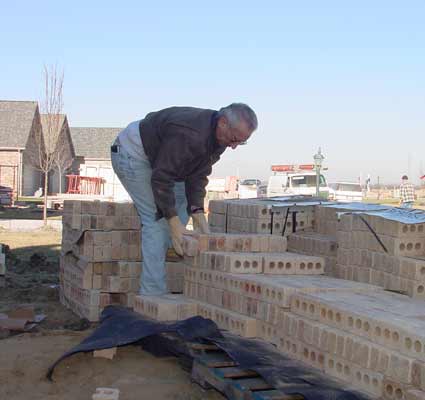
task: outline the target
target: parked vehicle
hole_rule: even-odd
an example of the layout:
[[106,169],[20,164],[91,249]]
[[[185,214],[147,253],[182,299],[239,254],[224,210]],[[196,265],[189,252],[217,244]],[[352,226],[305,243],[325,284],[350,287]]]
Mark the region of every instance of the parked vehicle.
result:
[[[316,174],[313,164],[306,164],[302,165],[276,165],[272,166],[272,170],[274,173],[269,179],[267,189],[267,197],[299,195],[316,195]],[[328,198],[329,189],[325,177],[321,174],[319,178],[319,192],[321,197]]]
[[245,179],[239,183],[238,190],[239,198],[243,199],[250,198],[256,198],[260,196],[260,191],[261,181],[257,179]]
[[363,201],[364,193],[359,183],[351,182],[337,182],[329,184],[329,199],[332,200],[344,202],[359,202]]

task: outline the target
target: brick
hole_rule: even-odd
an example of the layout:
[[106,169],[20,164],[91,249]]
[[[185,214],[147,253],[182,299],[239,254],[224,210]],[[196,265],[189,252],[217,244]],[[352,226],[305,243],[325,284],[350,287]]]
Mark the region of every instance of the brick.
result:
[[111,388],[97,388],[95,393],[92,396],[92,400],[119,400],[119,393],[120,393],[119,389]]
[[414,389],[410,389],[405,391],[405,399],[408,400],[425,400],[425,392],[421,390]]
[[117,349],[116,347],[112,347],[114,348],[110,348],[101,350],[95,350],[93,353],[94,358],[104,358],[112,360],[115,355],[116,355]]
[[204,303],[198,302],[198,312],[202,317],[211,319],[218,325],[220,329],[224,329],[244,337],[251,337],[253,338],[258,336],[258,322],[256,319],[245,316],[241,314],[230,311]]
[[197,314],[197,303],[180,295],[145,296],[140,294],[139,296],[135,296],[134,303],[134,310],[147,317],[160,321],[172,321],[186,319],[191,317]]
[[261,253],[218,252],[202,252],[200,258],[200,266],[203,268],[207,268],[224,272],[237,273],[262,273],[262,257]]

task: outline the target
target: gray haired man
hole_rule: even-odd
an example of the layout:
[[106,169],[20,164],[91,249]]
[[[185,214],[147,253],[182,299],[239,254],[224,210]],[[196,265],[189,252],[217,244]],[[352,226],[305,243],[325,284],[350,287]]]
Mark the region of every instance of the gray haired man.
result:
[[205,188],[212,170],[212,165],[217,162],[227,147],[235,148],[246,141],[257,127],[257,117],[250,107],[241,103],[234,103],[217,111],[188,107],[173,107],[147,114],[144,119],[130,123],[118,136],[111,147],[112,167],[132,199],[140,217],[142,228],[142,242],[143,268],[140,294],[151,295],[166,294],[165,267],[165,259],[171,236],[171,243],[178,254],[183,255],[182,246],[183,235],[188,232],[185,227],[191,214],[195,230],[202,233],[209,231],[204,211]]

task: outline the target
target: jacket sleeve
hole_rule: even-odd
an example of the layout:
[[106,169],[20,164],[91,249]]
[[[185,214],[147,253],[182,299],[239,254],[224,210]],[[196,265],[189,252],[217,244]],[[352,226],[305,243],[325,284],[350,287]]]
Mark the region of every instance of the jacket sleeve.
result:
[[174,185],[176,180],[180,178],[180,173],[184,168],[185,163],[190,162],[190,152],[189,141],[185,135],[171,134],[166,137],[161,144],[160,149],[152,166],[152,173],[151,182],[153,194],[156,206],[159,212],[159,215],[168,219],[177,215],[175,204]]
[[185,183],[185,189],[188,206],[188,210],[189,216],[191,213],[191,206],[204,209],[204,200],[206,193],[206,187],[208,183],[208,176],[212,173],[212,168],[210,162],[200,168],[193,174],[186,178]]

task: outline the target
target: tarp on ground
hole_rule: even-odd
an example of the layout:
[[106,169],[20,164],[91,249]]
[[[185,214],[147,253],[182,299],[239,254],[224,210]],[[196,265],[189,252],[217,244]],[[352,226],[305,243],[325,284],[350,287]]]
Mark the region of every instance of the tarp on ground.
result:
[[89,336],[76,346],[59,358],[49,369],[46,377],[51,380],[55,367],[64,359],[74,354],[138,343],[143,339],[162,333],[173,332],[178,334],[183,339],[188,341],[205,340],[214,343],[229,355],[241,368],[254,370],[267,382],[277,389],[287,390],[288,379],[295,384],[293,394],[302,394],[306,400],[365,400],[364,396],[356,392],[344,390],[315,370],[305,367],[300,363],[274,350],[272,346],[262,341],[245,339],[231,335],[223,335],[213,321],[198,316],[174,323],[162,323],[148,320],[139,314],[120,306],[108,306],[102,313],[100,326]]

